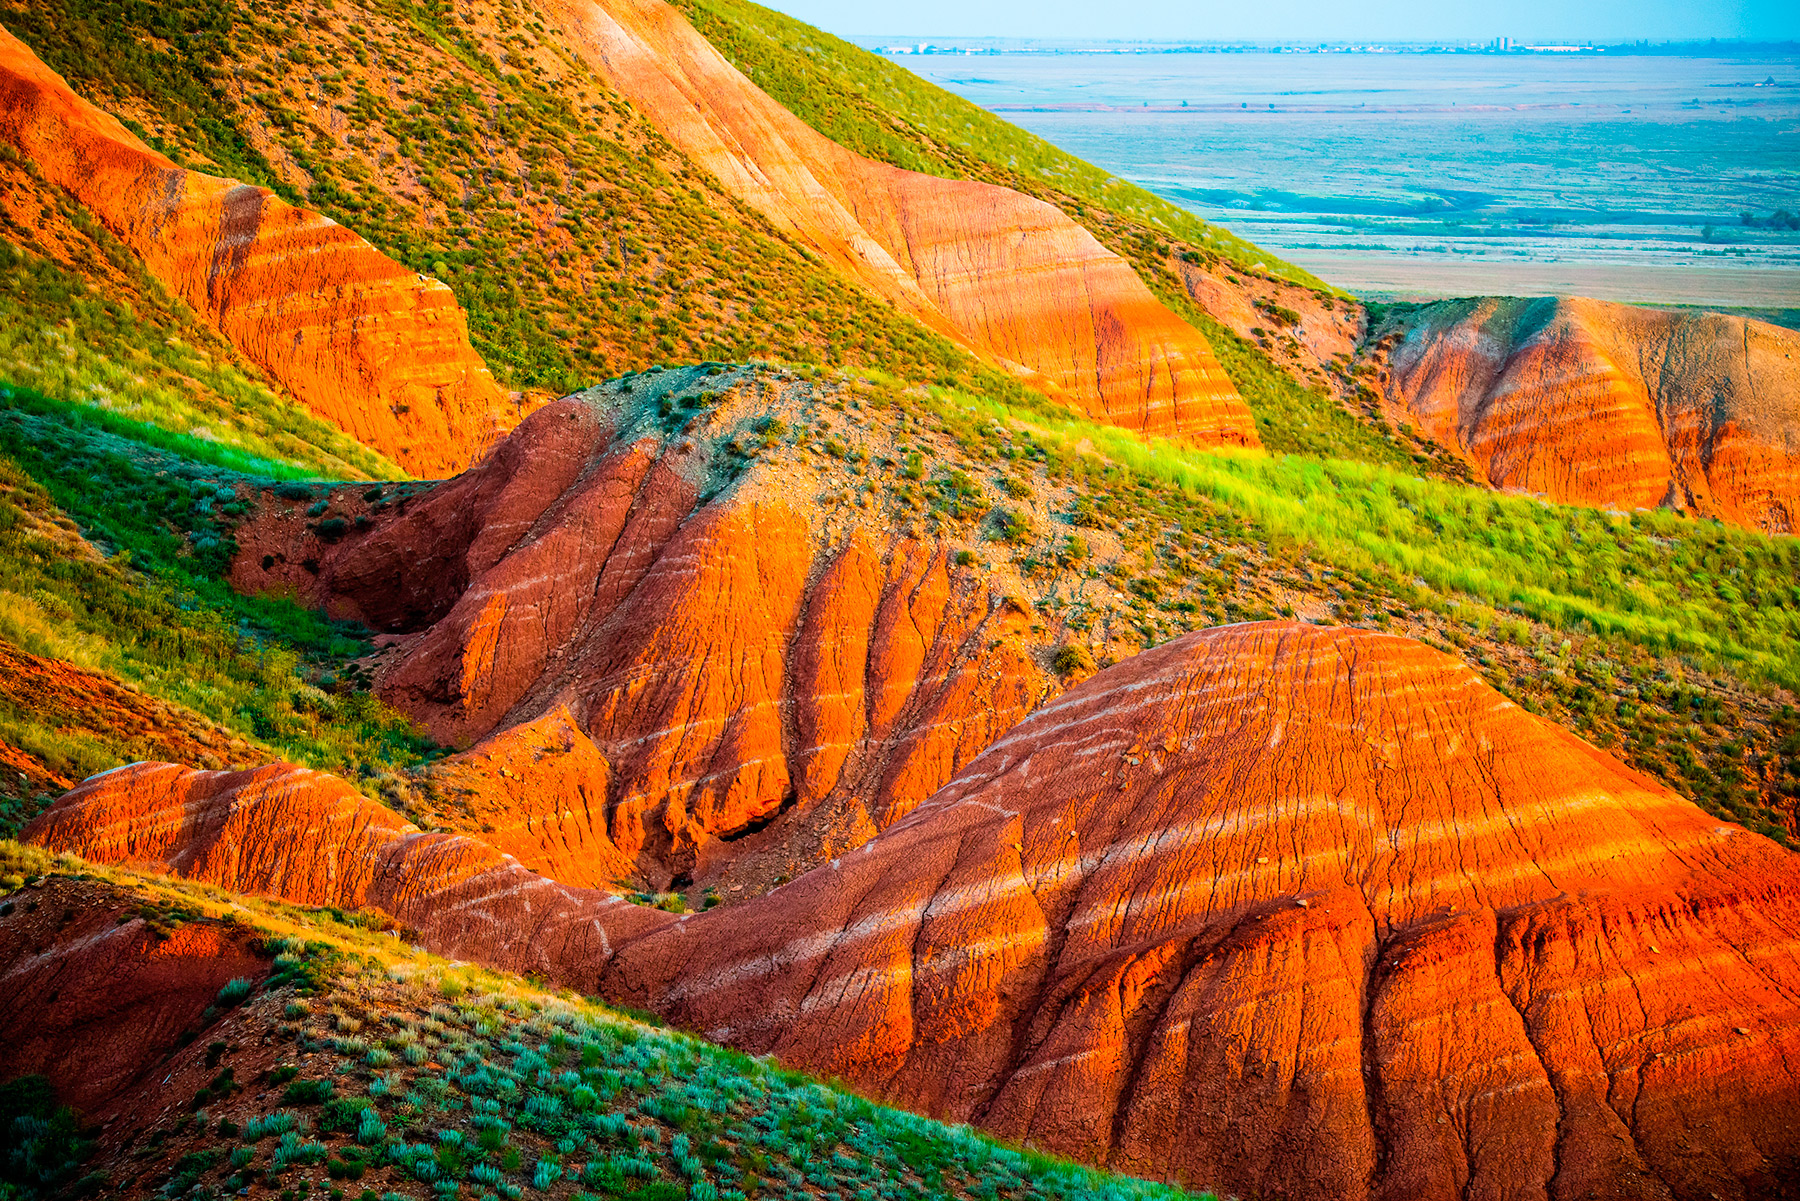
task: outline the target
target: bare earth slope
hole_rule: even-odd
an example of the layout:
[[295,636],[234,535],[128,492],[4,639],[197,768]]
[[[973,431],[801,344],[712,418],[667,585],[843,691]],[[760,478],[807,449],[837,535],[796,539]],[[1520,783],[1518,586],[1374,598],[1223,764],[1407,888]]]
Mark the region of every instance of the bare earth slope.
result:
[[[495,842],[548,872],[574,868],[573,883],[604,884],[635,873],[657,888],[683,876],[704,884],[748,852],[792,833],[806,867],[860,843],[921,801],[1047,694],[1052,681],[1032,656],[1029,608],[954,565],[949,544],[899,532],[857,510],[829,512],[780,470],[760,465],[728,490],[722,438],[767,404],[746,384],[691,418],[714,436],[672,437],[652,406],[627,404],[619,394],[580,394],[538,410],[483,464],[433,491],[357,516],[353,529],[325,538],[302,504],[271,499],[240,531],[234,582],[244,589],[287,588],[386,635],[373,680],[379,693],[448,743],[478,746],[432,772],[437,786],[468,797]],[[777,819],[782,827],[743,844]]]
[[1553,499],[1628,509],[1664,505],[1775,532],[1794,532],[1800,511],[1800,333],[1737,316],[1668,312],[1576,298],[1484,299],[1435,304],[1388,332],[1389,401],[1431,437],[1462,450],[1479,478],[1495,486],[1543,493]]
[[328,778],[282,765],[237,775],[146,764],[85,782],[33,825],[29,839],[101,860],[142,862],[232,887],[387,909],[444,952],[535,970],[661,1012],[722,1042],[835,1074],[904,1104],[1119,1169],[1252,1195],[1350,1199],[1498,1197],[1767,1198],[1793,1196],[1800,1142],[1792,1117],[1800,1097],[1800,925],[1793,858],[1760,837],[1714,823],[1692,806],[1497,695],[1456,662],[1407,639],[1349,629],[1266,623],[1197,632],[1106,671],[1025,720],[923,805],[861,849],[755,901],[681,919],[540,880],[465,838],[414,833]]
[[61,1098],[92,1114],[133,1086],[156,1089],[157,1068],[211,1018],[219,990],[234,977],[256,982],[268,973],[268,958],[258,954],[250,930],[222,923],[186,921],[158,928],[156,911],[103,885],[56,879],[10,897],[0,920],[0,1078],[40,1073],[55,1077]]
[[174,764],[145,762],[89,778],[26,828],[24,840],[58,848],[83,847],[94,861],[143,865],[237,891],[277,897],[302,904],[377,909],[412,927],[417,939],[443,953],[509,970],[541,972],[564,981],[590,981],[615,944],[676,919],[659,911],[629,904],[614,894],[569,887],[538,875],[476,840],[446,833],[425,833],[331,776],[283,762],[238,772],[198,772]]
[[1335,1198],[1786,1196],[1797,1179],[1800,1038],[1799,877],[1792,857],[1762,838],[1731,828],[1499,696],[1461,665],[1412,641],[1362,631],[1272,623],[1199,631],[1107,670],[1024,720],[922,807],[858,852],[751,903],[676,927],[622,950],[606,987],[730,1044],[843,1077],[903,1104],[1126,1171],[1251,1195]]
[[860,157],[815,132],[755,86],[662,0],[549,0],[543,10],[568,33],[571,46],[656,123],[671,141],[779,227],[801,238],[840,269],[939,331],[1098,418],[1131,428],[1185,436],[1206,445],[1254,445],[1258,439],[1248,410],[1201,335],[1160,304],[1127,264],[1051,205],[993,185],[923,176]]
[[469,344],[463,313],[445,284],[415,274],[379,253],[361,238],[324,217],[286,204],[265,189],[182,169],[150,148],[116,120],[79,97],[20,41],[0,28],[0,138],[31,160],[46,179],[70,192],[141,258],[152,275],[204,317],[311,411],[420,476],[445,476],[471,463],[518,415]]

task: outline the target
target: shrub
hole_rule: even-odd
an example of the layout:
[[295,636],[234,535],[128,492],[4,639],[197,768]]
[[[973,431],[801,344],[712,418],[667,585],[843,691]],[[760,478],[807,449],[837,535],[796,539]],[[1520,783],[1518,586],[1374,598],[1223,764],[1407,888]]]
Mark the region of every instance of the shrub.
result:
[[996,537],[1001,541],[1017,545],[1029,542],[1033,536],[1033,529],[1029,518],[1019,512],[1004,508],[996,508],[993,512],[993,520]]
[[296,1116],[288,1111],[278,1111],[274,1113],[250,1119],[243,1127],[241,1138],[248,1143],[254,1143],[273,1135],[284,1134],[296,1130],[298,1123]]
[[305,1105],[322,1103],[331,1100],[335,1093],[335,1087],[330,1080],[316,1079],[318,1080],[296,1080],[289,1084],[283,1095],[283,1103]]
[[253,989],[253,982],[249,978],[239,977],[228,981],[220,990],[217,996],[217,1003],[225,1007],[235,1006],[247,998]]

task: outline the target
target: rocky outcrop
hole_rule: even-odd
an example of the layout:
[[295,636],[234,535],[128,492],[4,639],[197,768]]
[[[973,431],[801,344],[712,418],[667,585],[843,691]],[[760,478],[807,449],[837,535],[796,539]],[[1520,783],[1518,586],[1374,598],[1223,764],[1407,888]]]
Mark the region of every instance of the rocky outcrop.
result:
[[358,236],[322,216],[287,204],[266,189],[179,168],[103,111],[79,97],[16,38],[0,28],[0,138],[31,160],[46,179],[70,192],[141,258],[150,272],[314,413],[416,474],[443,477],[467,466],[518,418],[517,406],[502,392],[468,342],[466,320],[448,287],[389,260]]
[[1800,517],[1800,333],[1735,316],[1653,310],[1582,299],[1481,299],[1433,305],[1382,333],[1388,361],[1387,395],[1398,420],[1410,421],[1444,445],[1460,448],[1479,478],[1495,486],[1543,494],[1555,500],[1627,509],[1667,506],[1774,532],[1793,532]]
[[647,115],[672,142],[783,231],[801,240],[846,274],[951,339],[1102,420],[1154,433],[1179,434],[1204,445],[1257,445],[1251,415],[1202,336],[1161,305],[1128,265],[1053,206],[996,186],[920,175],[862,158],[816,133],[743,76],[676,11],[660,0],[554,0],[539,7],[569,36],[570,46]]
[[448,833],[426,833],[329,775],[281,762],[239,773],[197,771],[166,763],[133,764],[86,780],[26,827],[22,840],[100,862],[135,865],[224,887],[310,905],[378,909],[409,927],[416,938],[442,954],[484,962],[504,970],[542,973],[563,982],[591,984],[615,945],[677,919],[665,913],[631,904],[610,893],[572,887],[542,877],[476,839]]
[[607,809],[611,784],[611,766],[565,707],[561,706],[540,718],[496,733],[469,751],[433,763],[426,774],[434,798],[445,812],[455,815],[461,828],[479,832],[481,841],[560,882],[581,887],[613,887],[632,881],[638,872],[634,861],[615,847],[608,834]]
[[764,897],[645,937],[616,956],[604,987],[734,1046],[835,1075],[910,1107],[1124,1171],[1252,1196],[1354,1198],[1783,1196],[1797,1177],[1800,1091],[1800,873],[1788,852],[1702,811],[1496,694],[1460,663],[1408,640],[1355,630],[1268,623],[1196,632],[1102,673],[1025,719],[922,806],[863,848]]
[[360,620],[385,636],[373,686],[447,744],[485,743],[433,777],[448,796],[483,794],[504,769],[500,790],[521,800],[505,817],[466,811],[466,826],[552,875],[582,859],[578,882],[601,884],[631,873],[655,888],[685,877],[701,884],[766,851],[768,879],[800,870],[862,842],[919,803],[1051,690],[1051,677],[1034,660],[1029,606],[954,564],[951,543],[886,532],[885,523],[833,516],[782,468],[758,466],[733,482],[732,430],[749,430],[759,407],[735,392],[674,435],[653,406],[609,392],[564,399],[533,414],[488,460],[454,481],[376,511],[363,506],[337,542],[321,538],[304,502],[267,501],[255,522],[241,528],[234,582],[245,589],[291,588],[336,615]]

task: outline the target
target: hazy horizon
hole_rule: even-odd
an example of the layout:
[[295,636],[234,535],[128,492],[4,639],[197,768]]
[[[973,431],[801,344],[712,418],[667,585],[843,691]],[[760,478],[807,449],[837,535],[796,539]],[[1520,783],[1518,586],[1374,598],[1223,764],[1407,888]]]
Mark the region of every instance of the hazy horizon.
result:
[[1102,38],[1110,40],[1385,41],[1482,41],[1503,36],[1519,41],[1558,42],[1704,41],[1710,38],[1779,41],[1800,38],[1800,5],[1762,0],[1522,0],[1501,13],[1487,7],[1430,5],[1413,0],[1277,0],[1250,8],[1159,0],[1104,7],[1064,0],[769,0],[770,6],[845,38],[896,35],[972,38]]

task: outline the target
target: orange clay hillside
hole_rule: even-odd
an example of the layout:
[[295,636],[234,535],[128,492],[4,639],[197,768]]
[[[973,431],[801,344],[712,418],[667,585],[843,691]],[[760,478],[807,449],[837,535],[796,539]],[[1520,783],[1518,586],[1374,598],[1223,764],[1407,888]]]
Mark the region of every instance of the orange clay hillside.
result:
[[718,1041],[833,1074],[891,1100],[1118,1169],[1248,1195],[1363,1201],[1481,1196],[1705,1198],[1787,1196],[1800,1139],[1790,1117],[1800,1100],[1800,916],[1794,860],[1768,840],[1726,825],[1499,696],[1454,659],[1392,635],[1273,622],[1196,632],[1107,670],[1025,719],[931,798],[862,848],[756,900],[682,918],[535,878],[464,837],[417,834],[328,777],[281,765],[237,775],[144,764],[86,782],[28,828],[28,840],[107,862],[132,861],[249,891],[386,909],[444,952],[543,971],[552,979],[655,1010]]
[[756,87],[663,0],[549,0],[542,9],[569,36],[569,45],[654,122],[671,141],[778,226],[804,239],[837,268],[928,325],[1096,418],[1133,429],[1183,435],[1203,445],[1257,445],[1253,419],[1202,335],[1159,303],[1127,263],[1100,245],[1086,230],[1047,203],[993,185],[921,175],[863,158],[825,139]]
[[1743,317],[1663,311],[1577,298],[1481,299],[1440,303],[1398,318],[1374,333],[1377,360],[1385,359],[1390,414],[1446,445],[1460,448],[1481,482],[1543,494],[1555,500],[1629,509],[1664,506],[1779,533],[1795,532],[1800,515],[1800,333]]
[[501,391],[469,344],[463,314],[447,286],[395,264],[353,233],[322,216],[286,204],[265,189],[182,169],[150,148],[112,117],[79,97],[24,44],[0,27],[0,139],[28,157],[41,177],[71,193],[140,258],[153,276],[207,319],[312,412],[416,474],[443,477],[468,465],[519,417],[518,407]]
[[441,487],[372,507],[356,487],[337,494],[328,527],[299,503],[272,498],[242,527],[232,581],[245,591],[285,590],[379,632],[379,648],[368,667],[374,689],[446,744],[473,748],[430,769],[431,787],[495,844],[570,882],[602,885],[637,877],[661,889],[679,878],[705,884],[758,850],[808,866],[860,843],[913,807],[1052,690],[1047,629],[1020,597],[1023,589],[956,567],[955,546],[841,494],[816,494],[812,470],[757,466],[732,453],[781,412],[801,418],[756,372],[668,373],[555,402],[534,413],[484,463]]

